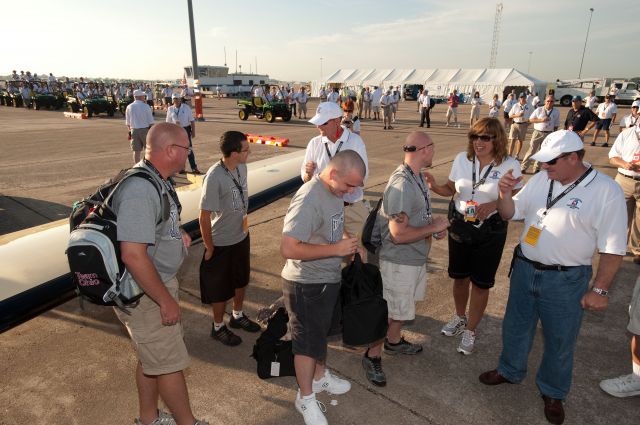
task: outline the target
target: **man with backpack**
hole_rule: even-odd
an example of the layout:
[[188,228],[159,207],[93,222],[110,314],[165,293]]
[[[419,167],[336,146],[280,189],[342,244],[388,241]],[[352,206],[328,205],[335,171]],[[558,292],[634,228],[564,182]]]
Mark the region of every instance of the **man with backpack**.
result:
[[[126,326],[136,349],[138,360],[136,372],[140,417],[134,421],[138,425],[156,425],[174,423],[181,425],[208,425],[203,421],[196,421],[191,410],[186,383],[183,371],[189,364],[189,358],[183,337],[180,308],[178,304],[178,283],[176,275],[191,241],[188,235],[180,230],[180,206],[177,195],[169,178],[182,168],[190,148],[186,132],[175,124],[161,123],[152,127],[147,134],[147,147],[145,158],[137,166],[145,168],[152,174],[161,190],[161,197],[153,183],[143,178],[129,178],[120,185],[113,197],[112,207],[117,217],[118,239],[120,243],[121,257],[129,273],[145,293],[137,306],[128,309],[128,313],[115,309],[120,320]],[[158,397],[162,398],[174,417],[159,411],[157,407]]]

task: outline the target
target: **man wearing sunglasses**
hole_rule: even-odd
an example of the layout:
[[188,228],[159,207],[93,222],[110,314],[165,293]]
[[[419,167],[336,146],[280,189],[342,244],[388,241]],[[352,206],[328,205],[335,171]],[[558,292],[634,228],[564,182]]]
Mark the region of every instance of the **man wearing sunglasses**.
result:
[[[503,347],[497,368],[480,375],[479,380],[486,385],[521,382],[526,377],[528,357],[535,336],[538,320],[542,325],[544,344],[542,361],[538,369],[536,383],[544,401],[544,413],[549,423],[562,424],[565,416],[563,404],[571,385],[574,352],[584,310],[601,311],[607,309],[609,288],[626,252],[626,212],[622,190],[611,178],[597,171],[584,161],[584,144],[574,131],[560,130],[546,137],[539,152],[531,157],[540,162],[543,171],[532,177],[520,192],[512,197],[512,191],[521,178],[516,178],[509,172],[500,179],[500,192],[497,208],[503,219],[524,220],[524,230],[514,253],[511,272],[510,291],[503,323]],[[592,258],[595,250],[599,251],[599,263],[591,289],[589,285],[592,274]]]
[[[337,153],[346,150],[352,150],[358,153],[364,162],[366,170],[364,180],[366,184],[368,173],[368,159],[365,145],[361,137],[342,124],[343,111],[337,103],[331,102],[323,102],[317,107],[316,114],[308,121],[317,127],[320,135],[311,139],[306,149],[305,156],[301,169],[301,176],[304,182],[310,181],[314,176],[319,175]],[[362,227],[368,215],[368,204],[364,199],[364,192],[362,187],[356,187],[353,191],[344,194],[343,199],[345,210],[345,230],[354,237],[362,233]]]
[[[534,130],[530,140],[530,144],[521,164],[521,171],[524,175],[531,161],[530,159],[532,155],[539,151],[541,144],[545,137],[554,131],[557,131],[560,123],[560,117],[559,110],[553,107],[554,100],[554,96],[546,96],[544,106],[536,108],[530,117],[529,122],[534,124]],[[540,170],[539,162],[534,162],[534,173]]]

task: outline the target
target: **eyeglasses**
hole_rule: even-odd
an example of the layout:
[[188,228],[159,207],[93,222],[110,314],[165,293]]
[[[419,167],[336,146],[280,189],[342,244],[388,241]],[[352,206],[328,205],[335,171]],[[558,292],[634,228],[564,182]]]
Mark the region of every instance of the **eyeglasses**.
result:
[[569,153],[565,153],[549,161],[545,162],[544,163],[544,164],[551,165],[555,165],[559,159],[569,156],[571,153],[570,151]]
[[423,149],[425,149],[434,145],[433,143],[426,145],[419,148],[415,146],[403,146],[403,151],[406,152],[414,152],[419,151]]
[[474,135],[470,135],[469,138],[471,140],[479,140],[483,142],[489,142],[496,137],[488,135],[480,135],[472,134]]
[[188,154],[191,154],[193,150],[192,147],[187,147],[176,144],[172,144],[171,146],[175,146],[186,150]]
[[240,153],[250,152],[250,148],[246,148],[248,149],[242,149],[241,148]]

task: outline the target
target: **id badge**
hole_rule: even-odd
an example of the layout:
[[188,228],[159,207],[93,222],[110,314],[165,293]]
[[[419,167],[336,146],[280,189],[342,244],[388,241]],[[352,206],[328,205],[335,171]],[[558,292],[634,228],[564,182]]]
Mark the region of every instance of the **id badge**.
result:
[[270,373],[272,377],[276,377],[280,376],[280,363],[278,362],[271,362],[271,368]]
[[532,224],[527,231],[526,236],[525,234],[524,242],[534,247],[537,245],[540,235],[543,229],[540,223]]
[[246,233],[249,231],[248,219],[248,215],[246,213],[243,217],[243,225],[242,223],[243,232]]
[[466,201],[465,203],[464,216],[464,220],[468,222],[475,222],[477,219],[477,211],[478,203],[474,201]]

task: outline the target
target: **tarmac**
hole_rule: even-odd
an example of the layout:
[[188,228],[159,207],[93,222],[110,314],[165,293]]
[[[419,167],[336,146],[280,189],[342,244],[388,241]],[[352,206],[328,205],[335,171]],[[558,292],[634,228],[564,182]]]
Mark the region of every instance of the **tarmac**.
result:
[[[330,424],[544,424],[543,403],[535,384],[535,372],[541,360],[542,342],[539,331],[529,358],[530,374],[521,384],[487,387],[479,383],[477,375],[496,366],[501,348],[501,325],[508,294],[508,265],[523,224],[511,223],[507,244],[485,316],[479,326],[476,352],[466,357],[455,352],[459,339],[440,336],[440,329],[453,313],[452,280],[447,276],[447,240],[433,243],[428,264],[428,290],[426,300],[418,304],[416,319],[405,328],[406,338],[424,344],[425,350],[417,356],[382,356],[388,384],[382,389],[367,382],[360,363],[363,350],[345,347],[337,340],[330,343],[328,366],[353,384],[350,393],[338,396],[320,394]],[[137,415],[137,399],[133,371],[137,362],[127,334],[110,309],[72,300],[0,335],[0,424],[130,424]],[[61,111],[29,111],[0,106],[0,131],[3,154],[0,158],[0,235],[67,217],[70,204],[93,191],[99,183],[132,163],[122,116],[74,120],[64,118]],[[240,333],[244,343],[237,347],[226,347],[210,338],[210,309],[199,300],[198,267],[203,251],[202,243],[195,243],[179,273],[185,340],[193,361],[185,373],[195,416],[216,424],[303,424],[293,405],[297,387],[293,376],[261,380],[256,376],[256,362],[250,356],[257,334]],[[600,313],[586,312],[576,347],[573,385],[565,404],[566,424],[637,424],[640,398],[616,399],[599,390],[599,380],[630,373],[630,336],[626,331],[628,306],[639,269],[627,255],[612,287],[608,311]],[[200,170],[205,170],[219,158],[217,141],[222,131],[233,130],[290,138],[289,148],[251,145],[250,162],[303,148],[318,130],[301,119],[270,124],[252,117],[240,122],[233,99],[205,99],[205,122],[198,123],[194,147]],[[290,195],[249,215],[252,269],[245,309],[251,317],[281,296],[280,274],[284,261],[278,252],[282,222],[290,200]],[[402,102],[393,130],[383,130],[381,122],[363,120],[362,133],[369,155],[370,176],[365,187],[365,196],[372,200],[379,198],[393,169],[403,161],[401,147],[407,134],[419,129],[415,102]],[[469,105],[459,107],[460,128],[444,126],[445,105],[437,105],[432,112],[432,127],[424,130],[431,135],[437,147],[432,172],[440,182],[447,178],[454,156],[466,147]],[[586,159],[611,177],[617,171],[607,163],[608,149],[586,145]],[[434,214],[446,214],[448,200],[434,195]],[[164,120],[164,111],[156,111],[156,120]],[[316,102],[310,103],[308,117],[312,117]],[[568,109],[561,108],[562,121]],[[620,108],[620,117],[629,109]],[[613,130],[610,145],[618,131]]]

